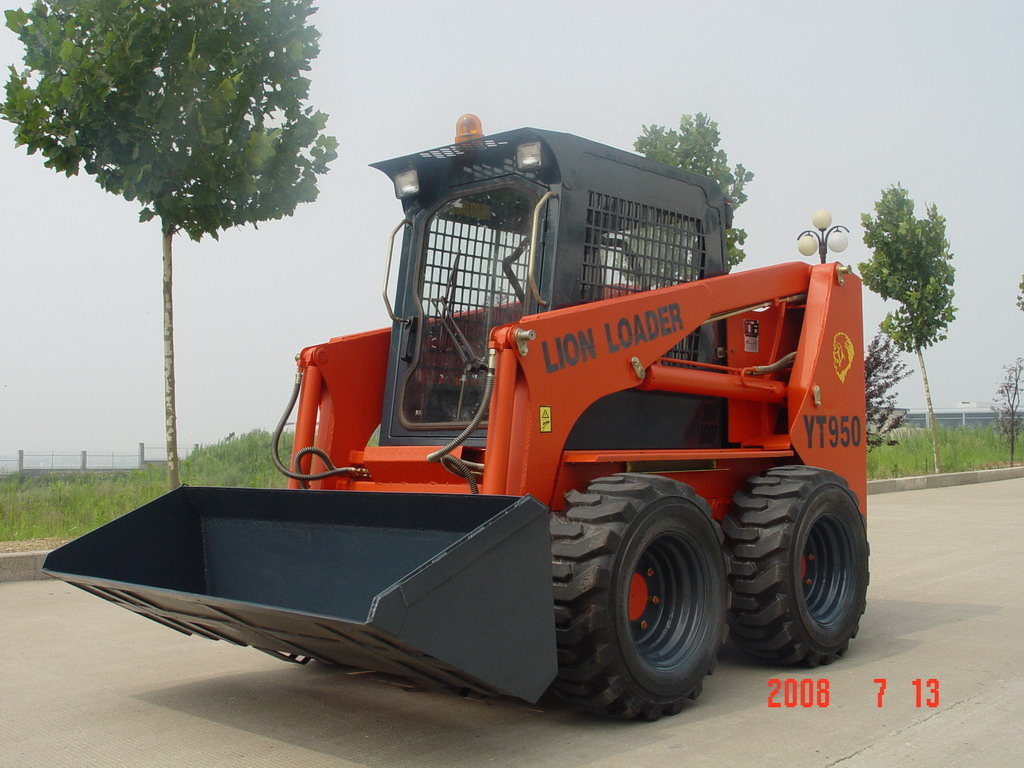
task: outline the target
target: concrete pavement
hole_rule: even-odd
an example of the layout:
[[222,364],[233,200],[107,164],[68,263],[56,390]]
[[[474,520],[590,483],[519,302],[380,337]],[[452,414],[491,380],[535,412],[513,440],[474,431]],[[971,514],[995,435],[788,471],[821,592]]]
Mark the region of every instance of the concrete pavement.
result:
[[[0,766],[470,766],[513,765],[568,768],[690,766],[1004,766],[1018,763],[1024,744],[1019,707],[1024,691],[1021,637],[1024,632],[1023,478],[985,484],[887,494],[871,498],[872,579],[867,612],[848,656],[833,666],[813,670],[768,667],[749,661],[728,645],[702,696],[678,716],[653,723],[615,723],[589,716],[548,697],[534,707],[514,700],[477,700],[407,689],[374,674],[353,675],[316,665],[290,666],[254,651],[182,636],[53,580],[0,584]],[[804,706],[768,708],[771,681],[809,681],[816,693],[827,679],[828,706]],[[881,679],[887,682],[880,708],[878,699]]]

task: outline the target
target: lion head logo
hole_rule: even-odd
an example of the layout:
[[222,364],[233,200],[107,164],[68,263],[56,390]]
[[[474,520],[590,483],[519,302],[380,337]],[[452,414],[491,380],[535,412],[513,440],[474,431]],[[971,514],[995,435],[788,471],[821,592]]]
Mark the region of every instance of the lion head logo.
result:
[[832,349],[834,369],[840,381],[845,384],[845,379],[852,366],[854,358],[855,351],[853,343],[849,336],[843,332],[839,332],[834,335]]

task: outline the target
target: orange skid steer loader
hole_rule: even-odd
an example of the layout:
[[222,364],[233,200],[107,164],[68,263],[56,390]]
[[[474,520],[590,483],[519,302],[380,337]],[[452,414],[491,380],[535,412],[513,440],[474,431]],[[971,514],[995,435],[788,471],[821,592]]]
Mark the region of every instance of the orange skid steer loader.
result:
[[[844,654],[864,611],[867,582],[865,431],[860,280],[841,264],[784,264],[726,275],[725,244],[732,213],[716,182],[571,135],[525,128],[486,137],[468,115],[454,144],[376,164],[392,180],[405,213],[389,244],[383,295],[392,326],[317,344],[299,353],[295,391],[275,435],[275,463],[291,479],[288,491],[183,487],[51,553],[46,572],[178,631],[252,647],[300,664],[310,659],[397,674],[427,686],[536,700],[550,687],[582,707],[620,718],[672,716],[699,693],[726,633],[747,653],[773,663],[826,664]],[[277,440],[297,401],[294,453],[287,467],[277,457]],[[400,258],[391,278],[392,251],[401,234]]]

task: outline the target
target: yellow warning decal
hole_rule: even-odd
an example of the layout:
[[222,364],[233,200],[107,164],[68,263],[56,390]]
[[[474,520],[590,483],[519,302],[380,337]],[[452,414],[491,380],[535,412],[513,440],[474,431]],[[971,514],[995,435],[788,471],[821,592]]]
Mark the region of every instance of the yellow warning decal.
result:
[[552,423],[551,406],[539,406],[540,432],[543,433],[548,433],[552,431]]

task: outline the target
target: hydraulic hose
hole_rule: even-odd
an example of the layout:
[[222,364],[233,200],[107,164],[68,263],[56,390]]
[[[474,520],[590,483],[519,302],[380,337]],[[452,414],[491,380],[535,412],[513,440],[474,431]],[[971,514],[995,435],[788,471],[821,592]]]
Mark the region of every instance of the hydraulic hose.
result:
[[780,370],[792,364],[796,356],[795,350],[770,364],[761,366],[754,366],[744,370],[748,372],[752,375],[762,375]]
[[[271,457],[277,470],[290,479],[298,480],[303,488],[308,487],[308,482],[327,478],[332,476],[357,474],[366,476],[366,470],[355,467],[335,467],[326,452],[313,446],[307,446],[295,452],[293,459],[293,470],[289,470],[281,461],[279,455],[279,445],[281,435],[298,399],[304,374],[300,368],[296,373],[294,386],[287,406],[272,435]],[[317,473],[301,473],[301,459],[308,454],[314,455],[321,459],[327,469],[323,472]]]
[[468,462],[450,455],[456,449],[462,445],[479,427],[488,413],[491,396],[494,388],[496,364],[496,350],[489,349],[487,371],[481,401],[476,413],[465,429],[446,446],[428,455],[427,460],[431,462],[439,462],[450,472],[465,479],[469,485],[471,493],[476,494],[480,492],[475,474],[483,471],[483,465],[475,462]]

